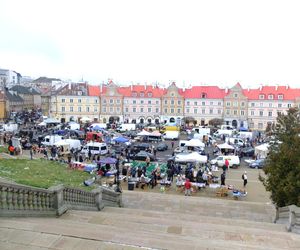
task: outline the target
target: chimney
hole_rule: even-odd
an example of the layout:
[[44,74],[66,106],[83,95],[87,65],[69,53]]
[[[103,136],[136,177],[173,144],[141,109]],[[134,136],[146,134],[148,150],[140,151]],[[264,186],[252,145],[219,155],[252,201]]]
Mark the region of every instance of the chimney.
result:
[[145,81],[144,88],[145,91],[147,87],[146,82]]
[[225,92],[227,95],[228,91],[228,87],[225,87]]
[[133,84],[132,82],[130,87],[131,91],[133,91]]
[[247,88],[248,93],[250,90],[249,85]]
[[259,90],[262,91],[263,86],[264,85],[260,84]]
[[101,83],[100,86],[100,95],[102,93],[103,89],[103,83]]
[[71,83],[69,81],[68,85],[68,89],[71,90]]
[[290,89],[289,88],[289,85],[286,85],[286,90]]
[[276,85],[275,88],[276,92],[278,89],[278,85]]

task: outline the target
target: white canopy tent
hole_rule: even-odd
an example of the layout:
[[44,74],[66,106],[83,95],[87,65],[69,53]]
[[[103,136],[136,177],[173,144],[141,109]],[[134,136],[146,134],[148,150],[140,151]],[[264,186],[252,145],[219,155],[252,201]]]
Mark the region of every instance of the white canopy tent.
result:
[[263,143],[265,144],[262,144],[258,146],[255,147],[255,155],[258,156],[256,157],[260,159],[261,158],[266,158],[269,151],[269,144],[267,143]]
[[205,155],[200,155],[200,154],[196,152],[191,152],[193,153],[185,153],[177,154],[175,158],[175,162],[191,162],[206,163],[207,161],[207,156]]
[[86,123],[87,122],[91,122],[91,119],[87,117],[82,117],[80,120],[81,122]]
[[234,147],[230,145],[227,143],[222,143],[224,144],[220,144],[216,146],[220,149],[222,149],[227,150],[225,149],[230,150],[234,150]]
[[205,146],[205,144],[203,142],[198,139],[192,139],[188,141],[185,143],[185,146],[190,147],[199,147],[204,148]]
[[140,136],[150,136],[151,134],[151,133],[145,130],[142,131],[136,135]]

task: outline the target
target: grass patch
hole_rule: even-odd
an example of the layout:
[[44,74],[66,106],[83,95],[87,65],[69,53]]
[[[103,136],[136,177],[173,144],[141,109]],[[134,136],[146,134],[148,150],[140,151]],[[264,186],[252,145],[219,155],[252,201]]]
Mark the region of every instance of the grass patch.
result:
[[0,146],[0,153],[10,153],[8,151],[8,147],[6,146]]
[[42,188],[48,188],[52,186],[60,184],[64,184],[65,186],[79,188],[87,190],[93,189],[93,187],[86,187],[83,182],[92,177],[89,173],[77,170],[72,170],[65,164],[59,163],[54,161],[50,161],[42,159],[33,160],[21,159],[1,159],[0,164],[0,176],[13,181],[20,184],[32,186]]

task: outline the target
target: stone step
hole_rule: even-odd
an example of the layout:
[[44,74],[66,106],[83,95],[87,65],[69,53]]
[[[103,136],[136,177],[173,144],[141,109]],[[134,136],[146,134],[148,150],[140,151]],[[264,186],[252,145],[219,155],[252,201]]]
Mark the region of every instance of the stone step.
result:
[[[161,249],[182,249],[186,248],[197,249],[204,249],[208,248],[221,249],[239,249],[243,248],[250,249],[289,249],[294,246],[299,246],[300,242],[300,236],[296,237],[294,234],[256,229],[242,230],[238,227],[229,227],[226,232],[226,225],[208,225],[210,224],[186,227],[184,223],[179,224],[175,223],[169,226],[153,224],[137,223],[129,223],[128,221],[117,223],[113,220],[109,221],[109,216],[105,221],[99,219],[99,221],[87,222],[57,218],[22,218],[0,219],[0,228],[5,229],[21,230],[36,233],[51,234],[97,241],[110,242],[117,244],[123,244],[127,246],[156,248]],[[102,213],[106,212],[98,212],[98,214]],[[86,212],[91,214],[93,212]]]

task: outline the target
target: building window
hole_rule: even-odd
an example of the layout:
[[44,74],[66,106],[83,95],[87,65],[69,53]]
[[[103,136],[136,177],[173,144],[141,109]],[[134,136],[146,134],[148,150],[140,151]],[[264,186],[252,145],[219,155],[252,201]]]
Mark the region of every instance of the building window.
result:
[[78,103],[81,103],[83,101],[80,99],[78,99]]
[[221,114],[221,109],[218,109],[218,114]]
[[188,107],[190,105],[190,101],[187,101],[186,104]]
[[249,123],[249,128],[254,128],[254,123],[252,122]]
[[135,97],[137,97],[137,92],[132,92],[132,96]]
[[210,102],[210,106],[213,106],[213,102]]
[[86,107],[86,112],[90,112],[90,108],[88,107]]
[[135,104],[136,104],[136,100],[133,100],[132,103]]
[[140,97],[144,97],[144,92],[140,92]]
[[117,104],[120,104],[120,99],[118,99],[116,100]]
[[114,100],[112,99],[110,99],[110,104],[113,104],[114,102]]
[[78,112],[81,112],[82,110],[82,108],[80,107],[78,107]]
[[238,98],[238,94],[236,92],[234,95],[235,98]]
[[278,117],[279,116],[283,113],[279,111],[277,113]]
[[152,111],[150,107],[148,109],[148,113],[151,113]]
[[98,111],[97,107],[94,107],[94,112],[97,112]]
[[103,112],[106,113],[106,107],[102,107]]
[[213,109],[210,109],[209,112],[211,114],[213,114]]
[[234,115],[237,115],[238,111],[237,113],[237,110],[234,110],[233,114],[234,112]]
[[269,103],[269,107],[272,107],[274,105],[271,103]]
[[186,108],[186,113],[189,113],[190,111],[190,109],[188,108]]
[[134,106],[133,109],[132,109],[135,114],[136,112],[136,108]]
[[260,103],[260,107],[263,107],[263,103]]
[[89,99],[86,99],[86,103],[89,103]]
[[60,100],[62,101],[60,102],[65,103],[65,99],[64,98]]
[[105,98],[103,101],[103,104],[106,104],[107,102]]
[[159,108],[156,108],[156,113],[159,113]]
[[128,107],[126,107],[125,110],[126,113],[130,112],[129,111]]
[[177,110],[178,115],[179,114],[181,113],[181,109],[179,107]]
[[231,106],[231,103],[230,102],[226,102],[226,106],[229,107]]
[[281,94],[279,94],[278,97],[279,100],[282,100],[283,99],[283,95]]
[[263,123],[258,123],[258,129],[263,129]]
[[151,100],[148,100],[148,104],[151,105]]
[[98,104],[98,99],[94,99],[96,104],[97,102]]
[[174,105],[174,100],[171,100],[171,105]]
[[202,102],[202,106],[205,106],[205,102]]
[[179,100],[177,101],[178,105],[181,105],[181,100]]
[[167,111],[167,108],[165,108],[164,111],[165,113],[169,113]]
[[142,114],[144,111],[144,110],[141,106],[140,111]]
[[234,101],[236,102],[233,102],[233,107],[237,107],[238,106],[238,102]]
[[157,106],[159,103],[159,101],[157,99],[156,102]]
[[254,117],[255,113],[252,109],[251,114],[252,117],[253,115]]
[[218,106],[221,106],[222,105],[221,102],[218,102]]
[[282,103],[278,103],[278,108],[282,108]]
[[241,116],[244,116],[245,115],[245,111],[243,110],[239,111],[241,112]]
[[268,95],[268,99],[273,100],[274,98],[273,94],[269,94],[271,95]]
[[259,116],[263,116],[263,111],[259,111]]
[[70,103],[73,103],[73,99],[70,99]]
[[61,108],[62,113],[63,112],[65,112],[65,107],[63,105]]
[[119,112],[120,114],[120,107],[118,107],[116,109],[118,114]]
[[113,113],[113,107],[110,107],[110,112]]
[[272,117],[272,111],[269,111],[268,114],[269,117]]
[[251,103],[251,107],[255,107],[255,103]]
[[241,102],[241,107],[245,107],[245,102]]
[[288,108],[291,108],[291,104],[289,102],[287,105]]
[[70,112],[73,112],[73,106],[70,106]]
[[226,115],[230,115],[230,110],[228,109],[226,109]]
[[148,92],[147,96],[148,94],[148,97],[152,97],[152,92]]
[[197,106],[197,101],[196,102],[195,100],[194,105]]
[[259,97],[259,99],[264,99],[265,98],[264,94],[260,94]]
[[168,101],[166,100],[164,102],[166,106],[168,103]]
[[194,114],[197,114],[197,109],[194,109]]
[[172,107],[171,109],[171,113],[173,114],[174,113],[174,109]]
[[205,109],[202,109],[202,114],[205,114]]
[[201,98],[206,98],[207,96],[207,94],[206,93],[202,93],[201,96]]

